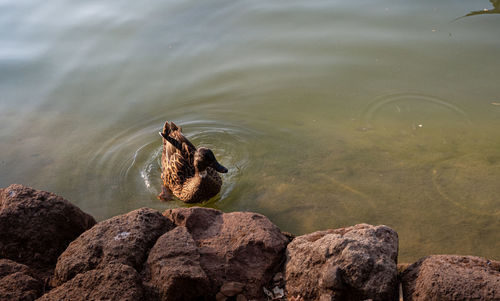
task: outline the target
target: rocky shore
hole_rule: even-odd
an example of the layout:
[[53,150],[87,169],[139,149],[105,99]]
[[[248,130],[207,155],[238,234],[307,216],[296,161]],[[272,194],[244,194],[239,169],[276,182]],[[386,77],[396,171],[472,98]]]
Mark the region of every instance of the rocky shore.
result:
[[390,227],[361,224],[346,228],[325,230],[295,237],[282,231],[263,215],[249,212],[224,213],[218,210],[195,207],[169,210],[162,213],[152,209],[143,208],[97,223],[94,218],[59,196],[20,185],[13,185],[0,190],[0,300],[273,300],[420,300],[500,300],[500,262],[472,256],[446,255],[434,255],[423,258],[410,265],[398,265],[398,234]]

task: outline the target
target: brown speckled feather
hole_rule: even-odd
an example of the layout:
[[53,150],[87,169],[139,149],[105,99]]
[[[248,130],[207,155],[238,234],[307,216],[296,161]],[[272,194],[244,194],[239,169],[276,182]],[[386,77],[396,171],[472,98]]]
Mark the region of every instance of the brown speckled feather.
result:
[[[218,173],[213,169],[209,167],[206,170],[206,176],[203,177],[195,176],[194,155],[196,151],[196,147],[182,134],[181,129],[172,122],[167,121],[163,128],[163,133],[168,135],[168,140],[163,138],[163,146],[161,162],[162,170],[161,176],[163,181],[163,185],[178,198],[186,202],[197,202],[205,200],[217,194],[220,190],[222,184],[222,180]],[[168,194],[164,192],[158,197],[165,199]]]
[[162,163],[162,178],[165,186],[169,188],[175,194],[179,193],[182,186],[186,180],[194,175],[193,156],[196,149],[185,137],[182,133],[180,128],[178,128],[174,123],[170,124],[167,120],[162,131],[169,134],[167,135],[180,143],[176,146],[164,139],[163,140]]

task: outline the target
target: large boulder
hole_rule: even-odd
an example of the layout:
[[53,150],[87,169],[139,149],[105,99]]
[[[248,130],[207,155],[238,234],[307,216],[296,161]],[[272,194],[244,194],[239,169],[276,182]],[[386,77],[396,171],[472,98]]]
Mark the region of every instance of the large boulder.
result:
[[55,270],[53,284],[57,286],[75,277],[77,274],[84,273],[93,269],[103,268],[110,263],[121,263],[132,267],[140,271],[149,251],[156,241],[160,236],[174,227],[171,221],[163,216],[156,210],[145,208],[141,208],[125,214],[100,222],[73,241],[59,258]]
[[[164,215],[171,219],[176,225],[185,227],[197,246],[197,250],[201,267],[211,281],[211,296],[217,294],[228,297],[239,295],[240,299],[244,296],[248,299],[264,299],[263,288],[272,278],[274,273],[280,268],[289,239],[266,217],[255,213],[245,212],[223,213],[217,210],[197,207],[167,210]],[[228,291],[227,287],[233,288]],[[222,287],[226,288],[221,292]]]
[[210,292],[210,283],[206,274],[200,264],[200,256],[195,242],[189,233],[186,227],[180,226],[162,235],[151,250],[148,257],[145,268],[146,278],[149,279],[149,285],[154,292],[153,295],[158,296],[162,300],[180,301],[185,300],[209,300]]
[[78,275],[69,281],[45,294],[37,301],[77,301],[100,300],[119,301],[123,300],[134,301],[146,300],[140,277],[136,270],[129,266],[118,263],[111,263],[101,268],[89,271]]
[[333,230],[320,231],[297,237],[287,246],[287,260],[285,270],[286,293],[289,300],[362,300],[366,299],[379,300],[396,300],[398,287],[397,272],[398,237],[396,232],[387,226],[373,226],[365,224],[361,224],[352,227]]
[[34,300],[42,294],[43,284],[37,279],[33,277],[33,274],[29,267],[26,266],[7,259],[0,259],[0,300],[23,301],[29,301]]
[[40,270],[45,270],[53,268],[60,254],[65,250],[69,243],[95,224],[95,219],[61,197],[51,193],[14,184],[4,189],[0,189],[0,258],[7,258]]
[[402,275],[402,283],[404,300],[500,300],[500,262],[483,258],[472,256],[444,255],[433,255],[421,259],[407,268]]

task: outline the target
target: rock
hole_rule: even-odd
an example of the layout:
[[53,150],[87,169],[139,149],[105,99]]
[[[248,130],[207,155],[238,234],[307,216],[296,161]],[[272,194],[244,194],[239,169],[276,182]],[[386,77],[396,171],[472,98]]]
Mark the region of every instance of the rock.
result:
[[483,258],[471,256],[445,255],[433,255],[421,259],[417,262],[411,265],[403,272],[402,279],[404,300],[500,300],[500,262]]
[[219,293],[216,294],[216,301],[224,301],[228,299],[225,295],[219,292]]
[[141,282],[141,278],[135,269],[129,266],[118,263],[110,263],[103,268],[93,270],[79,274],[69,281],[45,294],[37,301],[50,301],[69,300],[73,301],[102,300],[145,300],[143,288]]
[[402,273],[412,264],[408,263],[398,263],[397,265],[398,275],[402,275]]
[[29,273],[30,269],[26,265],[20,264],[8,259],[0,259],[0,278],[2,278],[9,275],[17,272],[28,273]]
[[30,268],[25,265],[20,264],[7,259],[0,259],[0,300],[34,300],[42,294],[43,284],[38,280],[34,278],[30,269]]
[[211,281],[212,295],[216,295],[224,283],[231,282],[243,283],[242,294],[249,299],[261,299],[265,298],[262,287],[270,281],[281,265],[288,239],[281,231],[264,216],[256,213],[245,212],[223,213],[217,210],[197,207],[167,210],[164,215],[171,219],[177,226],[185,226],[197,245],[200,256],[200,264]]
[[244,295],[240,294],[236,296],[236,301],[247,301],[247,299]]
[[287,256],[285,280],[286,284],[286,294],[289,300],[362,300],[366,299],[381,300],[396,300],[398,295],[397,263],[398,237],[395,231],[386,226],[373,226],[365,224],[361,224],[352,227],[333,230],[320,231],[297,237],[287,246]]
[[242,292],[244,287],[245,287],[245,284],[238,282],[227,282],[223,284],[220,290],[221,293],[228,297],[236,296],[238,294]]
[[40,270],[52,269],[61,253],[65,250],[69,243],[95,224],[95,219],[61,197],[51,193],[34,189],[20,185],[15,184],[0,190],[0,258],[7,258]]
[[157,291],[156,293],[163,300],[195,300],[214,299],[209,297],[210,293],[210,283],[207,276],[201,267],[199,261],[200,257],[195,243],[188,231],[186,227],[179,226],[161,236],[151,250],[146,263],[146,269],[151,287]]
[[147,257],[148,252],[154,244],[159,236],[166,232],[174,227],[171,221],[164,217],[156,210],[146,208],[142,208],[123,215],[117,216],[99,223],[72,242],[60,257],[57,262],[54,275],[53,284],[57,286],[71,279],[80,273],[84,273],[93,269],[103,268],[110,263],[121,263],[140,270]]
[[276,282],[281,282],[279,281],[283,280],[283,273],[281,272],[276,273],[273,277],[273,281]]

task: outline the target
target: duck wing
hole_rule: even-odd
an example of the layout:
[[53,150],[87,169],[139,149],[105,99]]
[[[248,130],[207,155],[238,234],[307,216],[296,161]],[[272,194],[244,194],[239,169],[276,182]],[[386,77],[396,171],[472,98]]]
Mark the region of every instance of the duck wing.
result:
[[162,167],[162,176],[165,186],[168,186],[174,193],[178,190],[181,189],[186,180],[193,176],[195,172],[194,165],[194,154],[196,149],[192,143],[182,134],[181,129],[172,122],[170,123],[167,121],[164,126],[162,134],[163,138]]
[[182,191],[184,184],[195,174],[194,167],[190,163],[188,158],[186,158],[178,153],[174,153],[169,159],[162,174],[164,182],[169,188],[173,193],[175,195],[179,195]]

